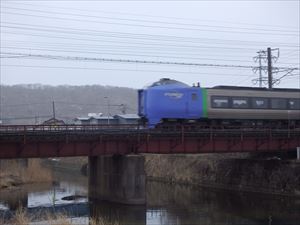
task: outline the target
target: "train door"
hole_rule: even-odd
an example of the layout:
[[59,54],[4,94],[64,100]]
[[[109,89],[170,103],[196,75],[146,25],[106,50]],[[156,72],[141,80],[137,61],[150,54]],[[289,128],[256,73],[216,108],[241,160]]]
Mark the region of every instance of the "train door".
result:
[[198,118],[200,115],[201,100],[200,89],[195,90],[189,91],[188,98],[188,117],[191,118]]

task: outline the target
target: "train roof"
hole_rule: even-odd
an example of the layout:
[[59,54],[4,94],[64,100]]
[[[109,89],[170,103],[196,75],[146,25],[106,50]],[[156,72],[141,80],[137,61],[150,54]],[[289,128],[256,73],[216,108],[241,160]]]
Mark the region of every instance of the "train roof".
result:
[[160,79],[160,80],[153,83],[145,87],[146,88],[160,87],[165,88],[167,86],[174,88],[185,88],[190,87],[190,86],[182,82],[175,80],[167,78],[164,78]]
[[270,89],[266,88],[254,87],[236,86],[228,86],[218,85],[220,86],[215,86],[208,89],[216,89],[233,90],[243,90],[260,91],[271,91],[288,92],[299,92],[300,94],[300,89],[292,88],[274,88]]

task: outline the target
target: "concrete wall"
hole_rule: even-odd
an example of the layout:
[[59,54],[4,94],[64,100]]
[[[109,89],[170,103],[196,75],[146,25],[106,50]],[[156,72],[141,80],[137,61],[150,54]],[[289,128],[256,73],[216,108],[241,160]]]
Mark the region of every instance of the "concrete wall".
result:
[[89,157],[89,197],[97,199],[102,200],[127,204],[145,204],[146,202],[145,186],[146,180],[144,166],[144,157],[137,155],[129,155],[125,156],[103,156]]

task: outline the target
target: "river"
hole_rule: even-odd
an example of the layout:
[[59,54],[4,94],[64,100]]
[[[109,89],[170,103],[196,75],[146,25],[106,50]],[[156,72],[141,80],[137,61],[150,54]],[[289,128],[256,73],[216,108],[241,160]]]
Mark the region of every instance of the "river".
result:
[[216,190],[209,188],[203,188],[180,185],[169,184],[153,181],[147,181],[147,202],[146,206],[134,206],[115,204],[94,200],[88,198],[88,184],[87,177],[77,172],[62,169],[52,168],[56,182],[49,184],[41,184],[25,185],[13,190],[0,190],[0,218],[9,218],[20,205],[26,208],[28,213],[34,222],[31,224],[45,224],[40,215],[47,213],[59,213],[68,214],[74,224],[89,224],[90,218],[103,218],[108,221],[117,221],[121,225],[238,225],[300,225],[300,199],[279,196]]

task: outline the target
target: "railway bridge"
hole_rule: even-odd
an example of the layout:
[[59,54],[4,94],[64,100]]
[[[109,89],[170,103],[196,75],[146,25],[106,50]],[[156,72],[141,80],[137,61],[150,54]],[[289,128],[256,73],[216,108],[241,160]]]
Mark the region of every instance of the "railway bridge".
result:
[[160,127],[160,129],[147,129],[134,125],[27,125],[23,126],[17,125],[0,125],[0,159],[60,157],[89,156],[89,193],[91,197],[96,196],[101,199],[129,204],[144,204],[146,200],[145,193],[145,183],[144,160],[142,153],[171,154],[227,153],[231,152],[266,152],[295,150],[300,144],[300,129],[261,129],[239,128],[225,129],[209,127],[203,128],[179,125]]

